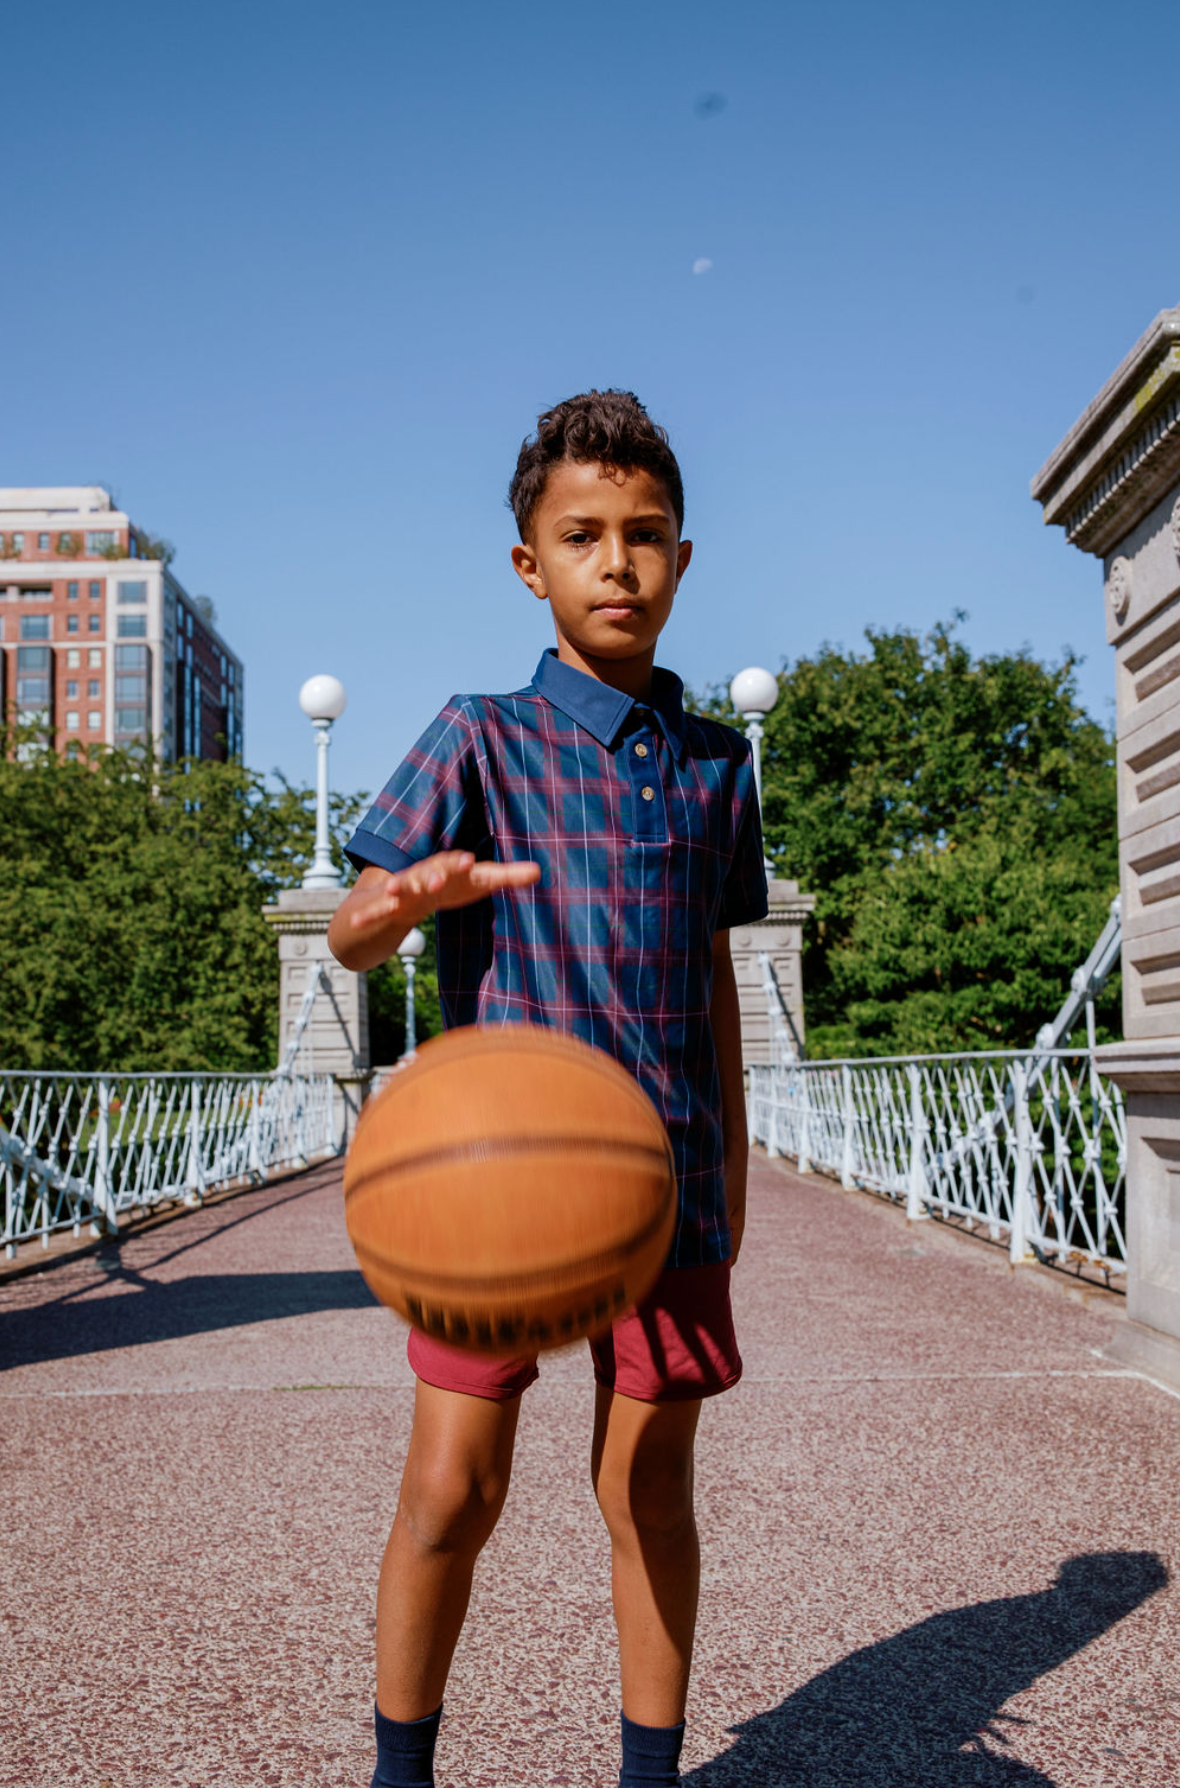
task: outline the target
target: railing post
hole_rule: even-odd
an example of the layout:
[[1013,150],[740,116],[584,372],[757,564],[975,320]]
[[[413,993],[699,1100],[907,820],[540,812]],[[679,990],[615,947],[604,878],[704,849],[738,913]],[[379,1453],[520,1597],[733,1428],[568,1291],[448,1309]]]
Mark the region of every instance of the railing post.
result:
[[117,1215],[115,1209],[110,1161],[110,1080],[104,1075],[98,1081],[98,1126],[96,1136],[96,1163],[94,1201],[96,1215],[90,1226],[90,1233],[95,1237],[117,1233]]
[[185,1205],[197,1205],[203,1202],[204,1180],[202,1156],[201,1085],[199,1077],[194,1076],[191,1086],[186,1188],[184,1199]]
[[854,1159],[855,1124],[851,1068],[846,1062],[841,1068],[842,1092],[842,1121],[843,1127],[841,1169],[841,1184],[846,1189],[854,1189],[856,1183],[853,1171]]
[[811,1105],[810,1098],[811,1074],[805,1066],[800,1065],[798,1069],[801,1088],[801,1107],[798,1145],[797,1170],[799,1174],[808,1174],[812,1171],[810,1128]]
[[917,1063],[909,1063],[908,1070],[910,1089],[910,1148],[906,1210],[907,1220],[912,1222],[928,1218],[929,1213],[926,1207],[927,1180],[925,1158],[925,1147],[927,1130],[922,1095],[921,1073]]
[[250,1086],[250,1113],[248,1123],[248,1144],[247,1167],[249,1174],[257,1176],[260,1181],[264,1176],[260,1138],[261,1116],[261,1089],[259,1081],[251,1081]]
[[1016,1059],[1012,1064],[1016,1152],[1010,1235],[1010,1261],[1012,1265],[1024,1264],[1030,1257],[1027,1241],[1029,1226],[1033,1151],[1027,1063]]

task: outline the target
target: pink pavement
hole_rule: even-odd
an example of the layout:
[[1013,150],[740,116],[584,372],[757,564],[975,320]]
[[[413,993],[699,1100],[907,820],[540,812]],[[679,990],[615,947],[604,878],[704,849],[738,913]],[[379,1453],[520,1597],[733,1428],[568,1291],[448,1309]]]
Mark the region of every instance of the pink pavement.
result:
[[[684,1771],[693,1788],[1171,1788],[1180,1774],[1180,1401],[1102,1357],[1122,1310],[1118,1298],[1009,1268],[1001,1253],[759,1158],[753,1171],[751,1228],[734,1281],[745,1381],[704,1409],[698,1471],[705,1581]],[[0,1638],[0,1785],[21,1788],[364,1788],[369,1776],[373,1592],[407,1438],[412,1389],[399,1322],[372,1302],[351,1261],[335,1163],[0,1286],[5,1582]],[[513,1492],[483,1565],[447,1701],[437,1779],[458,1788],[609,1788],[616,1776],[617,1703],[606,1547],[586,1474],[594,1386],[585,1349],[549,1357],[524,1404]]]

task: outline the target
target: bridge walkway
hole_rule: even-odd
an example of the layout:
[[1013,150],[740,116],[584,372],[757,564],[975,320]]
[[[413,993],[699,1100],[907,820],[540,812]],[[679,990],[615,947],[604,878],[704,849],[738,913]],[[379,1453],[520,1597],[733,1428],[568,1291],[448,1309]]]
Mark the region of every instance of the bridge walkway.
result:
[[[754,1169],[749,1239],[735,1281],[747,1377],[704,1413],[698,1478],[705,1574],[685,1776],[697,1788],[1165,1788],[1180,1748],[1180,1401],[1101,1357],[1122,1309],[1117,1297],[1010,1269],[1002,1254],[761,1158]],[[413,1387],[398,1323],[372,1302],[350,1259],[335,1163],[140,1233],[34,1276],[0,1282],[0,1375],[6,1556],[0,1660],[8,1708],[0,1771],[3,1788],[357,1788],[367,1783],[373,1588],[406,1442]],[[605,1544],[586,1478],[593,1390],[584,1349],[553,1357],[525,1401],[514,1486],[502,1524],[486,1554],[447,1703],[437,1781],[459,1788],[608,1788],[614,1780],[616,1697]]]

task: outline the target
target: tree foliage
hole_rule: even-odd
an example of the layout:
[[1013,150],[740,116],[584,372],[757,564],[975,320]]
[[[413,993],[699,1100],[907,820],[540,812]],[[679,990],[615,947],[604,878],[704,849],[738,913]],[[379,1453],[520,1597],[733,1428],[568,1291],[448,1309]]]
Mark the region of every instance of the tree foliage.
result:
[[[815,1054],[884,1053],[1012,1046],[1027,1043],[1064,1000],[1071,974],[1101,930],[1118,881],[1113,741],[1079,704],[1073,656],[1049,666],[1022,652],[974,658],[949,624],[922,636],[903,629],[867,632],[864,653],[827,646],[783,669],[778,703],[764,725],[764,803],[767,849],[778,870],[818,897],[806,941],[804,981],[809,1046]],[[1108,1023],[1114,1019],[1113,989],[1103,1007]],[[709,710],[733,718],[716,696]]]
[[[5,842],[5,872],[0,884],[0,1060],[14,1067],[235,1070],[273,1067],[277,1053],[278,961],[275,940],[260,912],[282,887],[298,884],[314,850],[314,793],[281,780],[274,786],[236,762],[167,764],[136,751],[101,750],[71,760],[44,753],[0,758],[0,830]],[[337,839],[350,830],[364,797],[336,798],[332,820]]]

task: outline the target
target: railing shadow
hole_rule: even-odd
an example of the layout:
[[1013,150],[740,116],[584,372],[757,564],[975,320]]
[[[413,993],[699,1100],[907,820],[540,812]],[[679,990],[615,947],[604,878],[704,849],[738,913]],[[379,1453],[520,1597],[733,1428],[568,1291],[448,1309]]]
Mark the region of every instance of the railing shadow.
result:
[[36,1363],[81,1356],[244,1325],[332,1310],[346,1310],[376,1306],[376,1301],[357,1270],[197,1275],[159,1282],[115,1267],[112,1277],[126,1288],[71,1301],[65,1309],[59,1301],[0,1313],[0,1371]]
[[1013,1756],[1005,1730],[1023,1723],[1002,1711],[1007,1702],[1082,1649],[1168,1583],[1168,1574],[1158,1555],[1147,1551],[1086,1554],[1065,1560],[1049,1589],[947,1611],[851,1654],[789,1696],[781,1705],[734,1728],[737,1743],[720,1757],[684,1776],[685,1788],[881,1788],[1054,1788],[1050,1778]]

